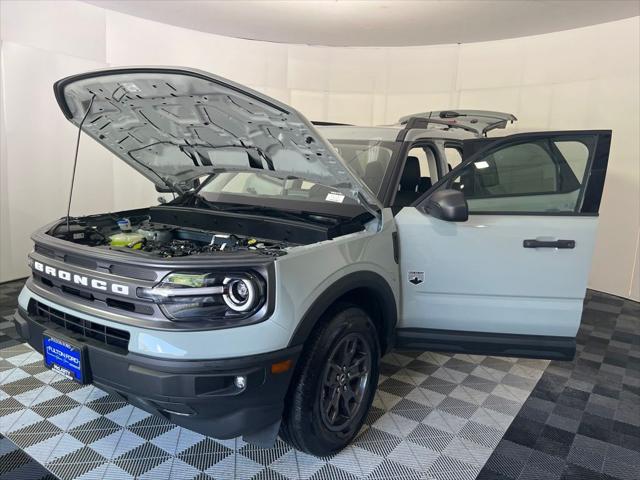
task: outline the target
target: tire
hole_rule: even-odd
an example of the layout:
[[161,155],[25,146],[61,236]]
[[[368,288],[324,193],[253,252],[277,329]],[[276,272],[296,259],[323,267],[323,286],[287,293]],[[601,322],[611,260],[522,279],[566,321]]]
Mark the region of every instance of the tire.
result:
[[280,432],[281,437],[298,450],[317,456],[327,456],[345,448],[357,434],[363,424],[377,388],[380,349],[376,328],[367,314],[359,308],[350,304],[338,304],[327,312],[316,329],[311,334],[294,375],[285,406]]

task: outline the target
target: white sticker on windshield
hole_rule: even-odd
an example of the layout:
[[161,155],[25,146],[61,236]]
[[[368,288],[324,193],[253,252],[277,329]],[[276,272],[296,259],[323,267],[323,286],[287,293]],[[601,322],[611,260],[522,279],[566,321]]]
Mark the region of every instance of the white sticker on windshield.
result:
[[132,93],[137,93],[142,91],[135,83],[129,82],[124,82],[120,84],[127,92]]
[[326,196],[325,200],[338,203],[342,203],[345,197],[342,193],[336,192],[331,192]]

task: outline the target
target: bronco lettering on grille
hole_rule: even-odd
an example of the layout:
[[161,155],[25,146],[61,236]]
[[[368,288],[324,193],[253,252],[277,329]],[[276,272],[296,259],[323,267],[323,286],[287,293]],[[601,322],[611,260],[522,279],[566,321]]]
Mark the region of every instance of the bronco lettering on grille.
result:
[[122,295],[129,295],[129,286],[109,282],[81,275],[75,274],[46,265],[38,261],[34,261],[33,264],[34,269],[46,275],[52,276],[68,282],[83,286],[89,286],[94,289],[98,290],[107,291]]

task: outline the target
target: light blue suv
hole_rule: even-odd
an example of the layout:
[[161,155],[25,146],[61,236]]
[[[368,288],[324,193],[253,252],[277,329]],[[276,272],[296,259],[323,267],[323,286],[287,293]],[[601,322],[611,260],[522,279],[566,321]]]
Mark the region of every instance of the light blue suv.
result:
[[557,359],[572,359],[592,253],[609,151],[611,131],[538,132],[487,138],[486,133],[516,120],[511,114],[458,109],[414,114],[387,128],[312,123],[286,104],[214,75],[189,69],[140,67],[97,71],[65,78],[53,86],[63,114],[76,126],[173,198],[148,208],[80,217],[64,217],[35,232],[29,261],[33,273],[21,293],[15,320],[20,335],[44,356],[44,364],[81,383],[92,383],[187,428],[221,438],[243,435],[247,441],[270,445],[278,434],[300,450],[323,456],[343,448],[359,431],[376,390],[379,358],[391,347]]

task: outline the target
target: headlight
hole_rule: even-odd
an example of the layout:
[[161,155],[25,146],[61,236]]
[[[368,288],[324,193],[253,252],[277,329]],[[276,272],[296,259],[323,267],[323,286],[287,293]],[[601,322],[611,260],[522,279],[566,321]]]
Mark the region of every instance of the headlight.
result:
[[256,313],[264,304],[266,300],[266,292],[265,283],[259,274],[248,272],[226,273],[172,273],[166,276],[159,284],[152,288],[140,289],[139,293],[142,297],[152,299],[157,303],[168,318],[174,321],[207,321],[232,326],[230,321],[245,319]]
[[256,284],[251,279],[245,278],[240,278],[226,277],[223,282],[223,299],[227,305],[233,310],[239,312],[244,312],[248,311],[255,306],[257,298]]

